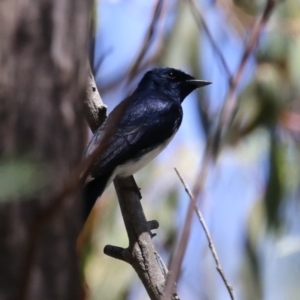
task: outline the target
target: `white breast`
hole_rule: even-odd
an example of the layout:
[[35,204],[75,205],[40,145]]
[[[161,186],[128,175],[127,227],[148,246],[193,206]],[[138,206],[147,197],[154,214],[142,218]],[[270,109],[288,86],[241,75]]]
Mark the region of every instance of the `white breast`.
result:
[[166,147],[170,142],[174,136],[174,135],[158,147],[147,153],[139,159],[137,160],[133,160],[129,161],[122,165],[118,166],[114,172],[114,174],[113,179],[115,176],[126,177],[134,174],[137,172],[146,165],[165,149]]

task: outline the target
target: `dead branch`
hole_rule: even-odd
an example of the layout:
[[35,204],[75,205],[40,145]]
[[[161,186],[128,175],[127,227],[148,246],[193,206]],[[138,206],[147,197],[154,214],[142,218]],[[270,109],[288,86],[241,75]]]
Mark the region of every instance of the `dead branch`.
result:
[[193,195],[182,176],[179,171],[175,167],[175,171],[183,185],[185,190],[191,201],[200,223],[205,233],[208,243],[210,249],[216,264],[216,268],[218,271],[227,289],[231,299],[233,300],[235,299],[232,286],[229,283],[226,277],[224,272],[219,258],[215,247],[210,233],[207,226],[202,214],[200,210],[197,205],[197,204]]
[[144,285],[151,299],[160,299],[165,285],[165,278],[157,262],[155,252],[154,246],[152,242],[152,236],[151,229],[155,229],[158,228],[158,222],[147,222],[140,201],[139,191],[134,180],[133,175],[127,178],[115,179],[114,183],[118,197],[121,210],[129,241],[129,246],[125,249],[119,247],[108,245],[104,248],[104,253],[110,256],[127,262],[133,267]]
[[[236,104],[235,92],[245,69],[245,65],[254,49],[257,44],[260,34],[264,28],[271,14],[275,7],[275,0],[268,0],[263,14],[252,31],[236,73],[232,78],[229,91],[223,105],[220,117],[217,125],[217,129],[212,137],[212,143],[207,143],[202,164],[201,165],[197,181],[193,189],[193,194],[196,200],[203,191],[207,176],[209,166],[215,161],[215,157],[219,153],[221,142],[220,144],[221,134],[224,127],[229,123],[235,108]],[[166,286],[163,299],[167,300],[170,297],[174,283],[179,275],[182,262],[186,249],[189,237],[193,213],[193,207],[192,202],[190,202],[185,220],[183,231],[176,251],[170,266],[170,275],[167,280]]]
[[[178,243],[178,245],[175,251],[175,254],[171,262],[169,275],[167,279],[165,291],[163,300],[168,300],[172,292],[172,288],[175,283],[178,279],[180,273],[180,269],[186,249],[189,237],[192,220],[193,212],[193,207],[191,202],[190,202],[186,216],[182,233]],[[203,189],[205,184],[209,166],[210,165],[211,157],[209,152],[207,152],[203,160],[198,178],[198,183],[193,191],[193,194],[198,196]]]
[[94,77],[90,69],[87,84],[86,92],[86,96],[84,100],[84,109],[85,117],[92,131],[95,132],[98,127],[103,123],[107,116],[107,111],[106,107],[103,102],[98,91],[97,86],[95,82]]

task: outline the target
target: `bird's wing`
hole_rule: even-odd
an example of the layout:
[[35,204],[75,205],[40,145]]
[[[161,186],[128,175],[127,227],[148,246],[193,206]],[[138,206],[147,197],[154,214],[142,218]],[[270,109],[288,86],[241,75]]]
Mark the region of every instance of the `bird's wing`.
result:
[[121,119],[114,128],[108,138],[103,141],[101,139],[109,128],[109,125],[116,114],[115,110],[121,109],[117,107],[109,117],[104,125],[96,131],[87,149],[86,154],[90,155],[93,150],[97,147],[100,142],[104,142],[104,150],[101,156],[96,162],[91,171],[91,176],[96,177],[111,171],[117,166],[123,164],[129,160],[136,158],[149,151],[169,138],[176,132],[180,125],[182,118],[182,109],[180,104],[171,101],[169,102],[160,101],[152,98],[152,102],[156,105],[146,105],[146,108],[138,107],[139,103],[128,108],[133,115],[124,114]]

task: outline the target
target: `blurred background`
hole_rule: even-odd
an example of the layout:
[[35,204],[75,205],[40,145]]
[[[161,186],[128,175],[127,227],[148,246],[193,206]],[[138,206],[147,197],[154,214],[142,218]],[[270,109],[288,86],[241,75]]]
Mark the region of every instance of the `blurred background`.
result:
[[[234,105],[226,126],[216,160],[210,164],[203,193],[197,201],[209,228],[226,275],[233,288],[237,299],[292,300],[300,298],[300,104],[300,1],[296,0],[276,1],[267,23],[259,32],[258,45],[247,59],[244,71],[238,82]],[[148,220],[156,219],[161,224],[153,243],[165,262],[169,263],[182,229],[189,200],[173,168],[177,167],[191,189],[196,183],[206,145],[212,141],[224,102],[230,90],[230,79],[237,71],[251,35],[266,7],[267,0],[221,0],[217,1],[167,0],[163,1],[121,0],[99,0],[94,11],[95,26],[91,30],[92,43],[91,60],[100,93],[109,111],[134,89],[144,72],[154,67],[167,66],[182,69],[195,77],[213,82],[213,84],[190,95],[183,103],[184,117],[182,125],[174,140],[161,155],[135,176],[143,196],[142,203]],[[82,235],[87,244],[85,251],[84,272],[90,291],[90,299],[118,300],[149,299],[132,266],[103,255],[103,249],[106,243],[126,248],[128,241],[113,186],[111,186],[98,202]],[[181,299],[231,299],[217,271],[203,231],[198,220],[194,217],[191,233],[178,284],[178,293]]]

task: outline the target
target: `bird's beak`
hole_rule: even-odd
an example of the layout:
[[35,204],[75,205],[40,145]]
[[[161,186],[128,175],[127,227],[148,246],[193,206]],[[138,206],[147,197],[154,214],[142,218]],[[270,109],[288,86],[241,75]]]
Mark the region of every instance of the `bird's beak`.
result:
[[192,79],[191,80],[187,80],[186,82],[194,85],[198,88],[206,86],[212,84],[212,82],[202,80]]

